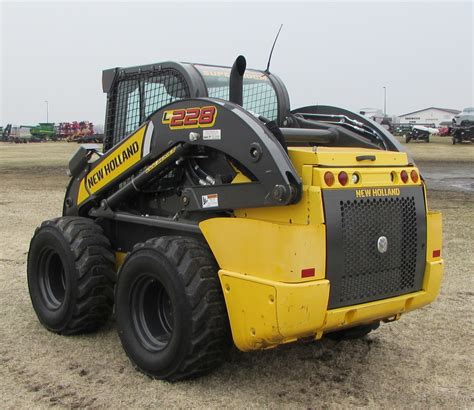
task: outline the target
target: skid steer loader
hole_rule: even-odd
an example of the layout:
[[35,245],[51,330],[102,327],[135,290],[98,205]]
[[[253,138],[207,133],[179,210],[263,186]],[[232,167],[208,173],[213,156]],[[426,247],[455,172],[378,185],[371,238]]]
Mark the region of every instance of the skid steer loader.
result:
[[222,363],[232,342],[242,351],[270,348],[300,339],[319,339],[324,335],[337,339],[362,337],[383,323],[399,319],[401,315],[432,302],[438,294],[443,273],[441,253],[441,215],[427,209],[425,185],[415,164],[391,134],[374,122],[358,114],[332,106],[311,106],[290,110],[289,96],[281,79],[270,71],[247,70],[245,57],[239,56],[232,67],[169,62],[128,68],[116,68],[103,71],[103,89],[107,96],[105,139],[102,152],[94,145],[81,146],[69,162],[70,182],[65,195],[62,217],[41,223],[30,243],[27,274],[32,304],[41,323],[51,331],[65,335],[97,330],[114,311],[121,342],[133,365],[150,376],[173,381],[201,374]]

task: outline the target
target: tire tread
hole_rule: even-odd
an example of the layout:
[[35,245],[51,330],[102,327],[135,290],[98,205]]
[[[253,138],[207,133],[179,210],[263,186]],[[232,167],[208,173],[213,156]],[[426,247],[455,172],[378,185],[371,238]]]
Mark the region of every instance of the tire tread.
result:
[[91,332],[105,324],[112,312],[115,281],[114,258],[109,240],[104,234],[101,227],[92,220],[84,217],[61,217],[43,222],[37,230],[46,227],[52,227],[59,230],[69,246],[74,258],[74,263],[77,273],[77,283],[75,304],[72,315],[65,327],[57,333],[67,335]]
[[145,248],[152,248],[165,256],[167,260],[173,263],[184,287],[185,292],[192,310],[192,334],[188,351],[178,370],[165,379],[169,381],[176,381],[191,378],[207,372],[223,363],[228,353],[231,343],[230,327],[226,308],[219,279],[217,275],[218,266],[209,248],[205,242],[196,239],[178,236],[167,236],[147,240],[146,242],[135,245],[134,250]]

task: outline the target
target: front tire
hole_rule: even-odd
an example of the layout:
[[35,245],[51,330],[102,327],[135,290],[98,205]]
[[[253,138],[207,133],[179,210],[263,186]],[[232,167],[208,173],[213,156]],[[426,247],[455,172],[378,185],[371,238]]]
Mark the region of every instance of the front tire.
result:
[[219,279],[217,275],[218,267],[208,247],[203,243],[192,238],[178,237],[162,237],[152,239],[137,245],[127,257],[120,271],[115,295],[117,324],[122,345],[129,358],[139,370],[152,377],[172,381],[182,380],[209,371],[222,363],[230,346],[230,328]]
[[40,322],[49,330],[56,333],[67,335],[94,331],[105,323],[111,314],[113,305],[113,290],[115,274],[114,267],[114,257],[108,240],[104,235],[101,228],[90,219],[78,217],[63,217],[43,222],[36,231],[31,241],[28,255],[27,274],[28,286],[32,304]]

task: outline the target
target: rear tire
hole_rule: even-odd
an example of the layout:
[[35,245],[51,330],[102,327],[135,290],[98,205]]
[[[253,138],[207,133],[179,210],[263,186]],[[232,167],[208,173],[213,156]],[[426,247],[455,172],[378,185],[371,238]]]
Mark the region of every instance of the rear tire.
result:
[[376,322],[368,325],[362,325],[334,332],[328,333],[326,336],[331,339],[339,341],[344,340],[351,340],[358,339],[362,338],[368,334],[372,331],[377,329],[380,325],[380,322]]
[[151,377],[175,381],[193,377],[213,369],[223,362],[230,346],[230,330],[227,313],[219,279],[217,275],[218,267],[207,245],[195,239],[182,237],[162,237],[151,239],[135,246],[133,251],[128,255],[120,271],[115,294],[116,308],[116,319],[123,348],[134,365],[141,371]]
[[114,267],[114,257],[108,240],[104,235],[101,228],[90,219],[78,217],[63,217],[43,222],[35,232],[30,244],[27,269],[27,280],[32,304],[40,322],[50,331],[65,335],[89,332],[94,331],[105,323],[111,314],[113,305],[113,290],[115,274]]

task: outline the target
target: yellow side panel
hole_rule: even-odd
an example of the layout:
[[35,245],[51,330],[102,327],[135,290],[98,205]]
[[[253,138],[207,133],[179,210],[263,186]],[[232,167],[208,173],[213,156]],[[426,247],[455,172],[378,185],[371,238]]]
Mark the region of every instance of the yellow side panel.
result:
[[264,348],[274,343],[281,343],[282,338],[278,331],[278,327],[276,311],[273,305],[276,298],[276,289],[272,286],[241,279],[237,277],[233,277],[223,271],[219,271],[219,275],[223,290],[230,322],[234,342],[240,350],[245,351]]
[[[442,213],[434,211],[429,211],[427,215],[427,261],[436,261],[441,259],[442,241]],[[440,257],[433,257],[433,251],[440,251]]]
[[[403,152],[385,151],[373,149],[333,147],[317,147],[314,149],[311,147],[289,147],[288,153],[292,162],[298,171],[304,165],[310,164],[334,167],[367,166],[376,166],[387,165],[399,166],[408,164],[407,154]],[[375,160],[366,160],[358,161],[357,157],[368,155],[375,156]]]
[[320,188],[315,186],[305,186],[303,190],[302,197],[298,203],[293,205],[283,206],[235,209],[234,212],[235,216],[242,218],[247,218],[279,223],[302,224],[300,225],[313,224],[320,224],[324,223],[324,214],[322,197]]
[[[242,218],[213,218],[202,222],[199,225],[220,267],[226,270],[282,282],[299,282],[324,278],[326,253],[325,246],[325,225],[301,225],[281,224]],[[315,276],[301,279],[301,270],[315,267]]]
[[329,292],[329,281],[323,280],[300,284],[287,284],[264,280],[243,275],[238,273],[220,270],[219,273],[230,321],[234,342],[240,350],[245,351],[272,347],[278,344],[294,341],[298,338],[313,335],[316,329],[320,328],[323,324]]
[[137,163],[142,157],[142,152],[143,140],[147,126],[145,124],[133,134],[124,140],[111,151],[97,161],[96,164],[81,182],[78,195],[78,205],[84,201],[91,195],[98,191],[113,181],[125,171]]
[[328,302],[330,285],[329,281],[325,279],[301,284],[280,284],[277,287],[277,315],[280,332],[285,338],[298,338],[308,336],[315,333],[315,329],[319,329],[323,323]]

